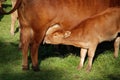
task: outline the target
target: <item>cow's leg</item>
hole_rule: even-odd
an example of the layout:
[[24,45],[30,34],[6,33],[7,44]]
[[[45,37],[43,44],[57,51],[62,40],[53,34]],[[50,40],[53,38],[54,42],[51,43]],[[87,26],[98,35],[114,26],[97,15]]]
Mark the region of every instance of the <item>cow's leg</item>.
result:
[[81,48],[80,57],[80,62],[78,66],[78,69],[81,69],[83,66],[86,55],[87,51],[87,49],[85,49]]
[[118,57],[119,47],[120,41],[120,37],[118,37],[115,39],[114,46],[114,57],[117,58]]
[[11,27],[10,31],[11,35],[14,35],[14,31],[15,23],[17,20],[17,16],[16,12],[15,12],[11,14]]
[[24,28],[21,28],[20,37],[21,44],[22,54],[22,69],[24,70],[28,70],[29,69],[28,60],[28,49],[30,42],[30,34],[31,32],[29,28],[26,28],[24,25]]
[[[18,16],[17,11],[16,11],[12,13],[11,16],[11,27],[10,31],[11,35],[14,35],[14,29],[16,20],[17,22],[17,18]],[[17,0],[11,0],[12,4],[12,9],[15,5]]]
[[38,56],[38,53],[39,43],[33,42],[31,45],[30,51],[31,53],[32,65],[32,69],[35,71],[39,71]]
[[31,57],[32,61],[32,69],[35,71],[39,71],[38,57],[38,52],[39,44],[42,42],[43,36],[42,36],[38,34],[34,34],[34,38],[33,41],[30,46]]
[[94,56],[97,44],[92,44],[92,46],[90,46],[89,50],[88,48],[88,62],[87,71],[89,72],[90,71],[92,67],[92,63]]

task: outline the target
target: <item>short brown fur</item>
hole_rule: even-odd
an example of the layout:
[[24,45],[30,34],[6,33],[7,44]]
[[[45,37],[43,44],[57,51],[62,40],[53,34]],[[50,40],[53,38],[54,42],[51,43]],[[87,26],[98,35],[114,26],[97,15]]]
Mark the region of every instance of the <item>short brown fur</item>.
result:
[[85,56],[87,51],[88,51],[88,65],[87,70],[90,71],[92,66],[92,62],[95,52],[96,48],[98,44],[104,41],[110,41],[114,39],[115,39],[114,47],[115,49],[114,56],[116,57],[118,56],[118,52],[119,48],[120,38],[118,37],[117,36],[120,31],[120,8],[110,8],[101,13],[94,16],[85,20],[76,26],[71,30],[65,31],[62,27],[61,28],[59,24],[55,25],[48,29],[47,33],[45,37],[44,42],[50,44],[61,44],[72,45],[77,47],[81,47],[81,58],[80,63],[78,67],[78,69],[82,68],[83,66]]

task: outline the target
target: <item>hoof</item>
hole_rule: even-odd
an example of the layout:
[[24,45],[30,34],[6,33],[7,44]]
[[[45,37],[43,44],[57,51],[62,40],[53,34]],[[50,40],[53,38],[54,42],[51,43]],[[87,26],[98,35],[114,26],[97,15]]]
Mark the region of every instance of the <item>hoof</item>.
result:
[[38,64],[37,66],[32,66],[33,71],[37,72],[40,71]]
[[81,70],[81,68],[83,67],[79,66],[78,65],[77,70]]
[[10,33],[13,37],[15,34],[14,32],[10,32]]
[[29,66],[22,66],[22,70],[25,71],[29,70]]
[[118,59],[118,55],[114,55],[115,60],[117,57]]
[[86,70],[88,73],[91,72],[91,68],[87,68]]
[[77,68],[77,70],[81,70],[83,67],[83,65],[79,64]]

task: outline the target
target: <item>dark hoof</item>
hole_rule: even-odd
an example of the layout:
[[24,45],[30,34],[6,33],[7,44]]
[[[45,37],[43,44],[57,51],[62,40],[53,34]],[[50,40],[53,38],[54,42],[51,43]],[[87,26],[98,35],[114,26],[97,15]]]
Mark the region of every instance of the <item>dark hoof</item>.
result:
[[40,71],[38,64],[37,66],[32,66],[33,71],[37,72]]
[[117,59],[119,57],[115,55],[114,54],[114,58]]
[[22,66],[22,70],[25,71],[29,70],[29,66]]

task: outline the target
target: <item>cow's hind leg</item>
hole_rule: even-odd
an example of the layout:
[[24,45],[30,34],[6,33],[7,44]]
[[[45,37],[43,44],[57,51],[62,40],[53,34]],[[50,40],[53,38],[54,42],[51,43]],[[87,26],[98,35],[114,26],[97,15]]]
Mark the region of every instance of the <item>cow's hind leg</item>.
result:
[[[15,24],[17,20],[18,16],[17,11],[16,11],[12,13],[11,16],[11,27],[10,31],[11,35],[14,35],[14,30]],[[11,0],[12,4],[12,9],[15,5],[17,0]]]
[[34,34],[34,37],[30,46],[31,57],[32,61],[32,69],[35,71],[39,71],[38,57],[38,52],[39,44],[42,42],[43,36],[39,34]]
[[34,41],[31,45],[30,49],[32,62],[32,69],[35,71],[39,71],[38,56],[38,52],[39,44],[35,42]]
[[118,57],[119,47],[120,41],[120,37],[118,37],[115,39],[114,46],[114,57],[117,58]]
[[15,12],[11,14],[11,27],[10,31],[11,35],[14,35],[14,30],[15,24],[17,20],[17,16]]
[[24,70],[28,70],[29,69],[28,60],[28,50],[30,42],[30,37],[31,33],[30,35],[31,31],[30,28],[23,27],[25,28],[21,28],[20,37],[20,42],[21,40],[20,44],[21,42],[22,55],[22,69]]

